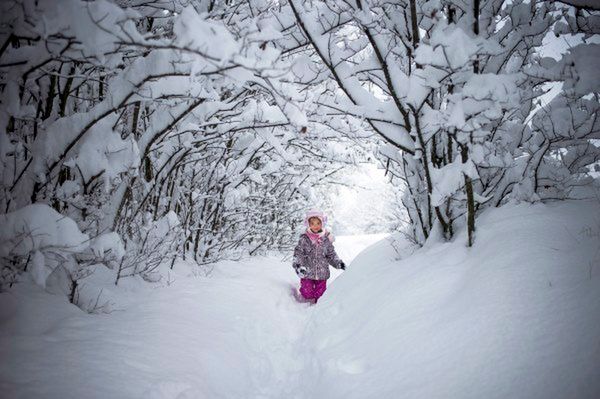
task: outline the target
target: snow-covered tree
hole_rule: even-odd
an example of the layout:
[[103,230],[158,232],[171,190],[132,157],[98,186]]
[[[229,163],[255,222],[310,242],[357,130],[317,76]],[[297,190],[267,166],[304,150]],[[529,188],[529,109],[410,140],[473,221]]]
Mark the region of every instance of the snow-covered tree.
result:
[[[587,43],[572,49],[557,63],[540,57],[539,49],[553,30],[557,34],[583,33],[588,37],[596,34],[598,15],[592,11],[576,10],[545,2],[465,1],[460,2],[411,0],[338,2],[289,0],[288,6],[296,21],[282,18],[281,27],[286,33],[286,45],[294,52],[303,51],[314,63],[310,81],[298,75],[298,83],[312,85],[319,96],[314,100],[328,119],[341,112],[363,122],[387,144],[380,151],[384,160],[406,184],[404,206],[408,209],[415,237],[421,242],[429,237],[437,224],[446,238],[452,237],[459,226],[465,226],[468,233],[468,245],[473,245],[476,215],[484,206],[498,206],[513,198],[521,200],[539,200],[547,193],[564,198],[570,193],[568,186],[590,184],[590,177],[586,172],[596,161],[598,131],[595,119],[598,90],[590,83],[570,84],[570,80],[598,82],[597,45]],[[563,92],[546,107],[537,107],[537,100],[545,94],[545,84],[564,81]],[[588,53],[575,63],[576,51]],[[576,88],[576,94],[565,96],[570,87]],[[552,118],[563,120],[559,126]],[[556,162],[564,165],[557,171]],[[568,120],[560,113],[572,115]]]
[[[336,141],[328,142],[310,129],[300,94],[289,77],[291,66],[273,42],[283,35],[269,24],[269,3],[232,3],[175,1],[121,2],[68,0],[62,1],[8,1],[2,3],[0,70],[2,97],[0,105],[2,184],[1,211],[12,215],[33,203],[44,203],[75,224],[93,241],[103,237],[102,245],[88,246],[65,256],[76,265],[101,261],[115,269],[115,283],[125,276],[138,275],[154,280],[157,265],[188,254],[201,264],[232,256],[289,246],[301,199],[310,197],[310,187],[328,182],[333,172],[353,160],[343,151],[334,151]],[[17,271],[26,269],[31,253],[8,251],[2,254],[10,282]],[[70,272],[71,288],[85,274]]]

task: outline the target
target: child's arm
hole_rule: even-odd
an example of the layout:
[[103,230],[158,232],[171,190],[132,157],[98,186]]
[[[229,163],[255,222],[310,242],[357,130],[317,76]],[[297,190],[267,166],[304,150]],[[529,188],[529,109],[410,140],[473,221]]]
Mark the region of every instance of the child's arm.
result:
[[305,254],[305,249],[303,243],[303,238],[301,238],[295,248],[294,252],[292,265],[297,275],[302,278],[306,275],[307,270],[304,264]]
[[338,269],[346,270],[345,269],[345,264],[338,256],[331,242],[330,241],[326,247],[326,251],[325,255],[327,260],[330,265]]

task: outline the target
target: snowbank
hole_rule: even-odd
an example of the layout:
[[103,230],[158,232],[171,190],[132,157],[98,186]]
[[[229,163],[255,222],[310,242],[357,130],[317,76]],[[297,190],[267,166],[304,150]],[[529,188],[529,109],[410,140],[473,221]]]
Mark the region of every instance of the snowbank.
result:
[[[53,286],[58,286],[61,291],[68,292],[69,280],[65,271],[70,267],[65,255],[80,252],[88,248],[89,237],[80,231],[75,221],[66,216],[62,215],[47,205],[41,203],[28,205],[16,211],[0,215],[0,258],[21,257],[28,257],[29,271],[35,282],[43,288],[50,282],[49,290],[53,290]],[[46,256],[51,253],[56,253],[49,262]]]
[[307,381],[314,381],[314,389],[306,397],[349,398],[600,398],[600,249],[600,205],[596,203],[574,202],[561,204],[508,206],[488,211],[478,219],[477,244],[473,249],[466,248],[464,234],[451,243],[430,245],[401,260],[393,260],[406,255],[405,248],[394,247],[389,239],[382,241],[361,254],[343,275],[339,277],[319,306],[307,334],[313,341],[315,364]]
[[8,292],[0,293],[0,382],[2,397],[63,399],[76,398],[150,399],[253,398],[290,397],[300,384],[298,372],[302,370],[305,359],[294,352],[302,335],[308,305],[292,301],[291,288],[297,279],[290,264],[283,265],[278,258],[256,258],[245,262],[223,262],[215,266],[210,276],[194,275],[192,265],[179,262],[161,284],[146,284],[139,278],[123,279],[118,287],[114,287],[114,274],[100,264],[92,277],[95,287],[106,281],[98,303],[111,313],[89,315],[67,302],[64,297],[50,294],[24,280]]
[[45,204],[32,204],[15,211],[0,216],[0,256],[18,255],[23,256],[35,251],[49,249],[62,249],[74,252],[79,252],[87,247],[88,236],[81,233],[75,221],[57,212]]

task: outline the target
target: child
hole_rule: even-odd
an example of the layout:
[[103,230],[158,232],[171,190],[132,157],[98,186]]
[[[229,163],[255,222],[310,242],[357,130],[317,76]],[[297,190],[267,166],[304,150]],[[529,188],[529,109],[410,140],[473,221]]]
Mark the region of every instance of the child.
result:
[[294,252],[293,266],[297,274],[301,279],[300,293],[305,299],[312,300],[316,303],[326,289],[326,280],[330,277],[329,264],[339,269],[345,270],[345,266],[344,262],[340,260],[334,249],[330,233],[324,230],[323,227],[326,222],[326,217],[322,212],[316,211],[311,211],[306,214],[304,222],[308,229],[301,235]]

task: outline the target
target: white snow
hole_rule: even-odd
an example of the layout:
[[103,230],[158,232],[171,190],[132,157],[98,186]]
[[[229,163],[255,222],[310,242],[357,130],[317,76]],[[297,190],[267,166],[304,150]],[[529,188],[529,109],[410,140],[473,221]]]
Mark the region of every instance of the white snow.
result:
[[80,231],[75,221],[66,216],[60,214],[47,205],[39,203],[28,205],[16,211],[0,215],[0,256],[4,257],[12,255],[24,256],[32,252],[59,249],[63,249],[69,252],[79,252],[87,247],[88,236]]
[[240,50],[240,46],[232,35],[223,25],[207,19],[205,15],[199,15],[191,4],[185,8],[176,20],[173,30],[177,38],[175,42],[183,47],[191,48],[204,54],[209,58],[222,60],[229,59]]
[[[51,295],[25,280],[0,295],[0,385],[4,396],[18,398],[371,398],[594,398],[600,393],[600,251],[600,205],[588,202],[568,202],[548,205],[512,205],[486,211],[479,220],[476,247],[466,249],[464,233],[450,243],[431,242],[411,255],[413,248],[397,236],[384,239],[360,254],[330,285],[323,299],[315,306],[295,302],[291,293],[298,281],[289,264],[278,257],[258,257],[239,262],[220,262],[207,277],[182,261],[171,271],[165,268],[163,282],[152,285],[130,277],[114,287],[111,271],[100,265],[91,278],[95,282],[82,291],[82,301],[96,300],[99,293],[88,288],[105,282],[99,305],[110,300],[113,313],[90,315],[67,303],[64,296]],[[348,262],[363,248],[379,237],[337,237],[335,244],[341,257]]]
[[457,192],[464,183],[464,177],[465,175],[473,179],[477,178],[478,176],[475,166],[471,160],[467,160],[465,164],[458,157],[455,161],[447,165],[440,169],[432,168],[431,171],[431,175],[433,187],[433,191],[431,197],[432,204],[435,206],[441,206],[445,199]]
[[123,243],[120,236],[115,232],[110,232],[108,233],[102,234],[96,237],[90,241],[90,249],[94,255],[100,257],[104,256],[105,252],[110,252],[113,257],[119,260],[125,255],[125,251]]
[[107,188],[109,187],[110,180],[131,169],[138,169],[140,154],[136,142],[130,138],[125,140],[121,139],[120,135],[112,130],[111,126],[114,122],[110,118],[106,118],[95,125],[82,142],[81,146],[75,159],[70,162],[65,162],[65,164],[71,167],[77,166],[84,180],[88,181],[95,175],[102,174]]
[[316,382],[307,397],[352,398],[600,398],[600,264],[600,207],[598,203],[573,202],[563,204],[510,206],[488,211],[478,219],[477,244],[471,249],[465,247],[465,233],[451,243],[432,243],[404,260],[393,260],[407,252],[384,241],[364,252],[352,263],[350,271],[339,277],[315,312],[308,334],[318,368],[310,368],[307,380]]

